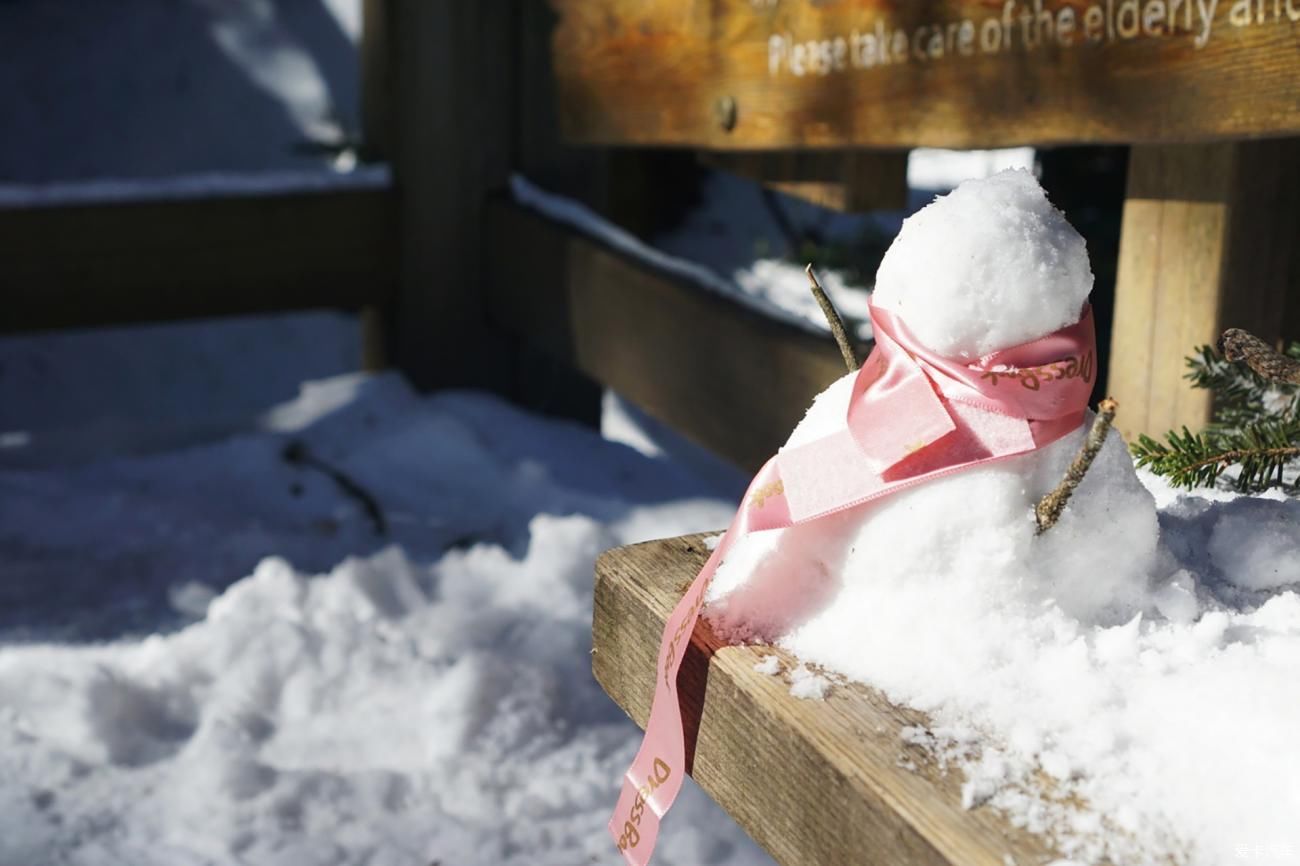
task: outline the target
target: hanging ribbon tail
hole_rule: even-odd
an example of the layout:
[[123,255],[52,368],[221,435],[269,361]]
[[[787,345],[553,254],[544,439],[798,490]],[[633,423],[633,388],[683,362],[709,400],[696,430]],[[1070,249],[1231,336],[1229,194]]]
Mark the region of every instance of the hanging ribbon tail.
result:
[[733,522],[664,625],[656,674],[656,684],[644,740],[631,766],[624,776],[620,797],[607,828],[628,864],[646,866],[653,852],[661,819],[679,794],[686,772],[686,745],[677,678],[713,576],[735,540],[751,532],[790,526],[791,520],[776,462],[771,459],[752,481]]

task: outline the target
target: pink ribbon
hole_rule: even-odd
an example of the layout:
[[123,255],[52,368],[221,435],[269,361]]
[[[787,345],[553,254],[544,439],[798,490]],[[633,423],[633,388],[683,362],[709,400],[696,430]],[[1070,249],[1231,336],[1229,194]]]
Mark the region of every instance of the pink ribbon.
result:
[[870,308],[876,346],[856,376],[844,427],[808,444],[782,449],[755,476],[729,529],[666,622],[658,659],[656,688],[642,746],[626,774],[609,830],[628,863],[639,866],[649,863],[662,818],[677,797],[685,777],[686,746],[676,678],[713,576],[735,540],[753,532],[788,527],[861,505],[936,478],[1041,448],[1074,430],[1082,423],[1094,373],[1095,337],[1091,307],[1085,306],[1079,322],[1039,339],[988,355],[972,363],[940,357],[923,348],[891,312]]

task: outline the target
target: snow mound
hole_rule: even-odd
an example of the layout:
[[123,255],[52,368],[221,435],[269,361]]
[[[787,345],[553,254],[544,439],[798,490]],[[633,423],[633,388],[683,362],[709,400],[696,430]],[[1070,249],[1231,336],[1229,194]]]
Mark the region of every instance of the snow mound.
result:
[[[734,508],[667,464],[573,425],[539,419],[482,394],[448,393],[421,399],[394,376],[344,377],[312,385],[238,439],[72,468],[0,471],[0,857],[0,864],[187,866],[203,864],[577,864],[609,859],[605,822],[639,734],[590,674],[592,576],[595,557],[608,546],[718,526]],[[707,797],[688,784],[680,820],[665,828],[663,863],[745,866],[769,861]],[[366,520],[330,480],[286,463],[278,456],[290,435],[370,489],[390,520],[389,540],[377,542]]]
[[1300,502],[1279,503],[1260,501],[1224,516],[1215,526],[1209,540],[1209,553],[1215,565],[1236,586],[1250,590],[1273,590],[1300,583]]
[[1083,239],[1049,201],[1030,171],[1011,168],[984,179],[967,181],[904,221],[902,230],[886,253],[877,274],[874,303],[899,315],[920,342],[941,355],[971,359],[1038,338],[1076,321],[1094,282]]

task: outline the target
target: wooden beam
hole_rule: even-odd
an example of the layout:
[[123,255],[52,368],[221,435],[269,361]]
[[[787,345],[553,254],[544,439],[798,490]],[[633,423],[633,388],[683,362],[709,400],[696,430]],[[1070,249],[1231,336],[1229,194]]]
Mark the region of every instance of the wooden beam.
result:
[[[1012,827],[988,806],[962,809],[959,773],[942,773],[923,752],[903,739],[903,728],[928,724],[923,714],[891,705],[881,693],[859,685],[835,685],[824,702],[800,700],[790,696],[788,681],[753,670],[762,657],[775,653],[788,671],[796,662],[779,649],[723,645],[702,622],[693,634],[679,677],[688,731],[694,733],[693,777],[750,835],[784,866],[860,863],[996,865],[1046,863],[1056,858],[1041,840]],[[702,535],[646,543],[607,551],[597,563],[593,627],[593,672],[607,693],[642,727],[648,717],[660,638],[667,615],[709,556]]]
[[512,239],[509,254],[494,258],[490,294],[491,316],[501,327],[524,338],[618,392],[696,442],[747,469],[756,469],[783,443],[815,395],[846,373],[833,341],[746,308],[729,299],[664,275],[610,248],[513,205],[497,201],[489,209],[489,233]]
[[1212,405],[1210,392],[1193,390],[1183,378],[1186,358],[1200,345],[1213,344],[1225,327],[1243,327],[1271,341],[1300,335],[1286,326],[1300,318],[1300,163],[1300,140],[1271,141],[1142,147],[1132,149],[1119,259],[1109,389],[1123,407],[1116,423],[1128,439],[1142,432],[1157,436],[1185,425],[1196,431],[1210,420]]
[[394,286],[390,189],[375,189],[0,209],[0,331],[77,327],[324,307],[355,308],[388,300]]
[[755,180],[770,188],[830,209],[845,212],[904,209],[907,204],[907,151],[806,151],[745,152],[702,152],[700,160],[708,166]]
[[572,139],[586,143],[674,145],[721,149],[783,149],[799,147],[990,147],[1022,144],[1167,142],[1300,133],[1300,3],[1204,3],[1157,0],[977,0],[814,2],[807,0],[550,0],[562,18],[554,46],[564,128]]

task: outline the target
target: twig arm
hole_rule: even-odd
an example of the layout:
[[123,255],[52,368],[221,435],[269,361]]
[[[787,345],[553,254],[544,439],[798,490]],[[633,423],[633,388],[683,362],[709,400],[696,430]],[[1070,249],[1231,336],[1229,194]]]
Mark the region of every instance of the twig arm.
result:
[[1086,474],[1099,452],[1112,425],[1118,406],[1115,400],[1108,397],[1100,402],[1097,415],[1087,435],[1083,446],[1072,462],[1061,482],[1038,502],[1035,508],[1037,534],[1041,534],[1055,525],[1075,490]]
[[859,365],[843,322],[837,310],[825,292],[815,275],[812,264],[808,264],[805,270],[809,280],[811,290],[826,318],[832,333],[840,350],[848,371],[853,372],[858,369]]

